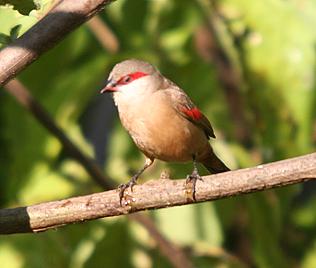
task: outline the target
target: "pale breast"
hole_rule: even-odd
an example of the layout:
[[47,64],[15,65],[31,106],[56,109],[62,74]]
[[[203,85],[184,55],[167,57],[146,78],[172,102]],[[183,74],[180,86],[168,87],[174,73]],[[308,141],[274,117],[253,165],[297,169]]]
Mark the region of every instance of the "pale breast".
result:
[[123,125],[128,131],[139,148],[147,156],[166,161],[183,162],[192,160],[192,154],[198,155],[201,154],[207,145],[208,141],[203,131],[198,127],[183,117],[175,111],[170,103],[170,99],[165,96],[162,91],[157,91],[149,97],[145,98],[134,103],[126,103],[122,106],[118,105],[120,117]]

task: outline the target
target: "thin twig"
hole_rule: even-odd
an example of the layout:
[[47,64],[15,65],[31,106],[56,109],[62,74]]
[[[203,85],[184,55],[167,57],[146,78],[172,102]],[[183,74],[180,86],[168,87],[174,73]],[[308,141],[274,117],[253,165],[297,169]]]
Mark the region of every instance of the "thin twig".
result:
[[95,36],[98,40],[99,42],[105,50],[111,53],[115,53],[118,52],[119,48],[119,43],[117,38],[111,30],[103,20],[98,16],[95,16],[88,21],[87,20],[87,25],[91,31]]
[[[135,185],[133,192],[126,193],[124,206],[120,205],[118,192],[114,190],[57,201],[49,202],[31,206],[9,209],[0,210],[0,234],[5,234],[27,232],[37,232],[46,230],[68,224],[105,217],[123,215],[147,209],[155,209],[189,204],[193,203],[191,196],[185,184],[185,180],[176,180],[162,179],[160,180],[153,180],[141,185]],[[316,179],[316,152],[303,156],[246,169],[239,170],[203,177],[203,181],[198,181],[196,188],[196,202],[200,202],[219,199],[242,194],[255,192],[302,182],[309,180]]]

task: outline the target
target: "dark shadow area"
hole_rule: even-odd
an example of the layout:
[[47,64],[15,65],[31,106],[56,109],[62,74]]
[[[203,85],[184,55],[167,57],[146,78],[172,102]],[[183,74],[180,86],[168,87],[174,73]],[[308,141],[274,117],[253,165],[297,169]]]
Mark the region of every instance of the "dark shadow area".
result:
[[107,154],[109,141],[113,126],[114,120],[117,116],[117,112],[111,95],[106,94],[104,95],[96,96],[89,102],[88,106],[83,113],[79,121],[80,124],[85,137],[92,145],[95,153],[95,157],[97,164],[102,168],[107,160]]
[[27,207],[19,207],[21,208],[5,209],[1,209],[0,212],[0,234],[7,234],[22,233],[26,233],[33,232],[33,231],[30,225],[30,218],[27,211]]

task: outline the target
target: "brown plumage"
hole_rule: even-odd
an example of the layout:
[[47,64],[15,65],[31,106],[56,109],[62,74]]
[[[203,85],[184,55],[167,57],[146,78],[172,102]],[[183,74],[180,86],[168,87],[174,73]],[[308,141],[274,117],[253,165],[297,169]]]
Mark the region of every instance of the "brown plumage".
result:
[[127,130],[135,143],[147,158],[144,167],[128,183],[121,186],[120,199],[122,199],[126,188],[135,184],[137,179],[142,172],[153,163],[154,159],[158,159],[170,162],[185,162],[193,160],[194,168],[192,175],[188,176],[189,181],[194,180],[194,186],[196,179],[200,178],[197,171],[195,161],[202,163],[211,173],[216,173],[229,171],[229,169],[214,153],[209,143],[209,138],[215,138],[214,132],[209,121],[198,109],[182,89],[172,82],[164,77],[150,64],[140,60],[130,59],[115,65],[109,77],[107,85],[101,92],[113,92],[115,103],[118,108],[120,118],[123,125]]

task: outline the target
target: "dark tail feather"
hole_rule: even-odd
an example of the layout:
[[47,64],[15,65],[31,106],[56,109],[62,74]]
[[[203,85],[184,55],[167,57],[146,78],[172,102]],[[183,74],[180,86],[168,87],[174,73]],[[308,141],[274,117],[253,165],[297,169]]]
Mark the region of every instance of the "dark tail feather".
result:
[[230,171],[230,170],[216,155],[212,152],[211,154],[208,154],[208,156],[200,162],[206,167],[207,170],[213,174],[218,173]]

